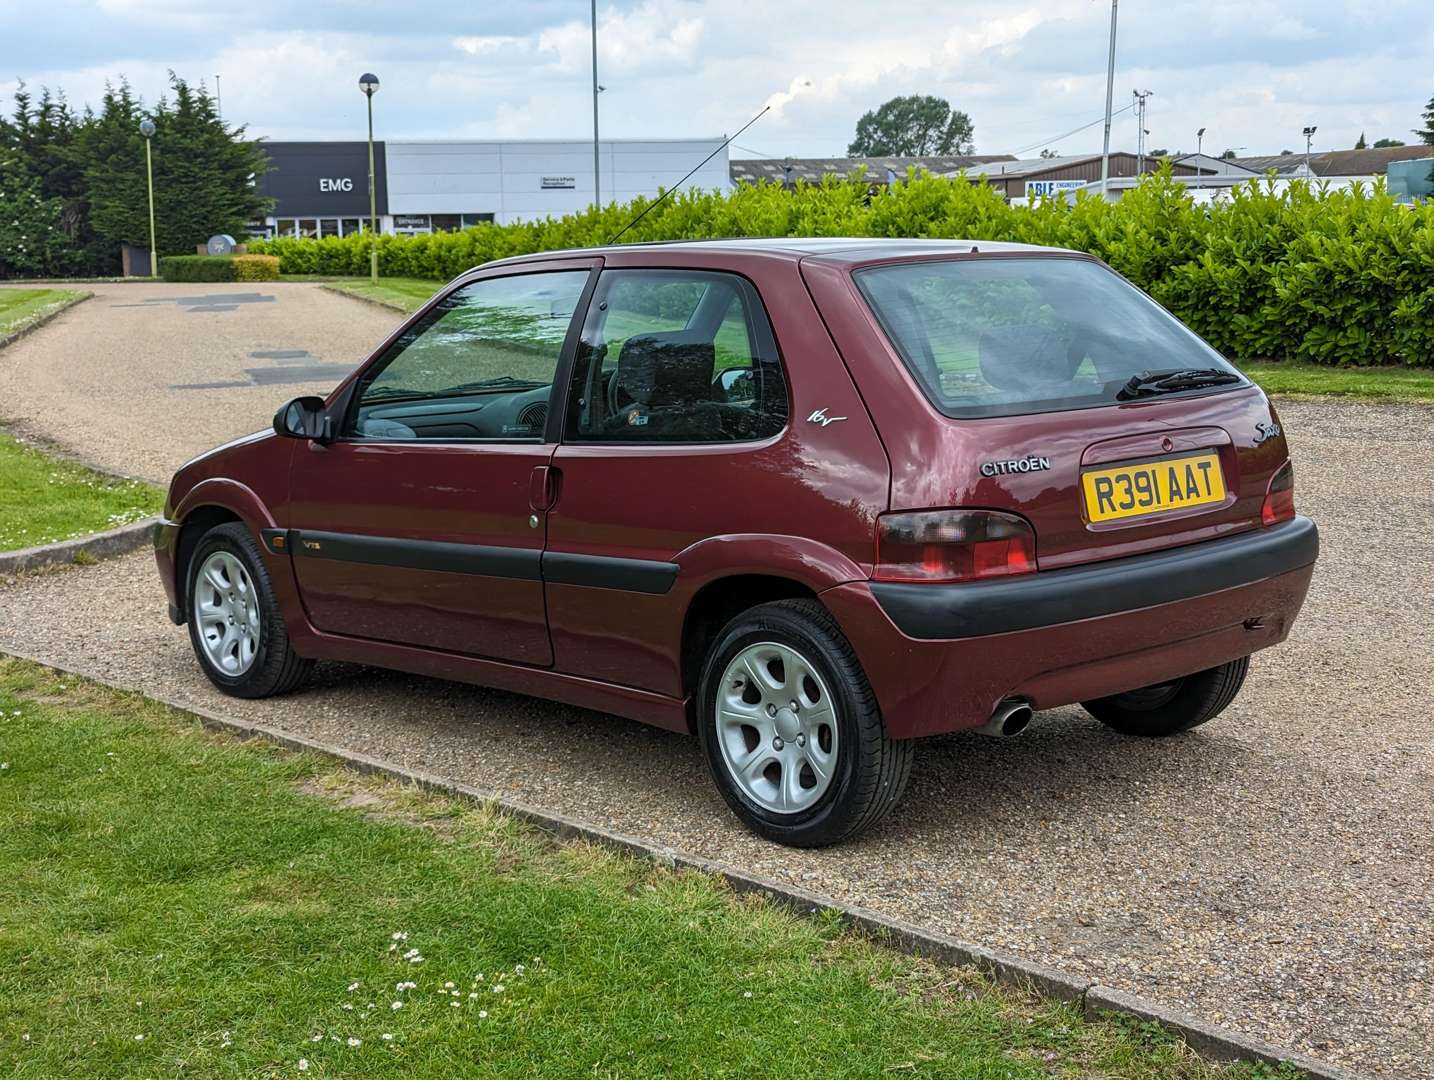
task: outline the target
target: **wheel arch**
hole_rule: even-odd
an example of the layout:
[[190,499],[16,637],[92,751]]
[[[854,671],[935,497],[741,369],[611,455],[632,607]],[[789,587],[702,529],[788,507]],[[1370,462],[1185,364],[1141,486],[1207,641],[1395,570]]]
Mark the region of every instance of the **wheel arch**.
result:
[[724,627],[740,613],[761,604],[780,600],[802,598],[818,599],[818,593],[807,584],[794,578],[762,573],[738,573],[712,579],[704,584],[693,596],[685,611],[681,642],[681,670],[683,691],[687,699],[687,722],[690,733],[696,731],[696,689],[700,681],[702,665],[711,646]]
[[235,481],[215,478],[198,483],[176,507],[173,517],[180,527],[175,557],[175,583],[176,603],[181,613],[186,612],[188,603],[187,590],[189,564],[198,541],[207,531],[221,524],[236,522],[244,523],[258,540],[261,529],[273,526],[273,519],[257,495],[248,487]]

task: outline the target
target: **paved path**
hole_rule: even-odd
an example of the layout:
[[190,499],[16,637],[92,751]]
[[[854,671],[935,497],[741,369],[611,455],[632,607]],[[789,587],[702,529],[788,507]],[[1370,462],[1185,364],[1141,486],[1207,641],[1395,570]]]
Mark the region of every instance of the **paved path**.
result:
[[[921,743],[908,798],[881,828],[838,850],[797,853],[758,841],[737,826],[706,779],[696,742],[614,718],[476,688],[375,671],[322,666],[313,690],[267,703],[221,698],[198,673],[183,631],[169,625],[151,561],[144,555],[0,585],[0,649],[8,645],[132,685],[372,754],[863,904],[973,941],[1001,947],[1342,1064],[1392,1078],[1434,1078],[1434,618],[1430,579],[1434,556],[1434,409],[1286,402],[1281,408],[1296,449],[1298,503],[1320,522],[1325,549],[1306,611],[1289,644],[1257,656],[1247,690],[1219,720],[1181,739],[1152,743],[1116,738],[1075,707],[1042,714],[1021,738],[1000,742],[963,734]],[[257,304],[231,312],[147,314],[164,332],[129,343],[133,357],[188,349],[187,325],[207,327],[218,344],[176,378],[149,374],[113,408],[87,399],[107,377],[64,353],[98,341],[105,316],[136,317],[103,297],[64,317],[96,319],[79,327],[61,322],[22,342],[25,379],[0,374],[4,412],[45,384],[56,416],[82,420],[44,429],[91,456],[158,478],[195,449],[262,424],[278,400],[308,388],[301,384],[169,391],[170,383],[240,380],[254,350],[307,348],[327,364],[355,358],[393,322],[381,312],[304,287],[271,288],[299,328]],[[186,415],[196,400],[207,404],[204,426],[153,426],[128,413],[143,406],[151,417]],[[52,362],[84,377],[78,384],[34,375]],[[168,296],[190,290],[142,286]]]
[[96,295],[0,352],[0,422],[20,431],[50,438],[105,469],[166,484],[177,465],[206,449],[267,424],[281,403],[302,393],[326,393],[397,325],[401,315],[331,293],[312,283],[175,284],[146,282],[84,285]]

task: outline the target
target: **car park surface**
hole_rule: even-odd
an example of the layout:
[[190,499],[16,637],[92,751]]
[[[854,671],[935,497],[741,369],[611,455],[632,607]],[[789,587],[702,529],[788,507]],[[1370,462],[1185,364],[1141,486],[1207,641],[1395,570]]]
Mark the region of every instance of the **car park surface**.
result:
[[[1015,741],[952,735],[926,742],[914,768],[910,797],[882,827],[843,849],[800,853],[774,848],[743,832],[705,781],[699,750],[691,740],[602,715],[494,691],[341,665],[324,666],[305,695],[256,703],[223,698],[198,674],[187,645],[167,621],[151,560],[143,554],[81,570],[19,579],[0,588],[0,645],[109,677],[140,690],[333,742],[873,907],[974,941],[1003,947],[1377,1076],[1432,1077],[1428,1032],[1434,1028],[1434,943],[1419,931],[1434,919],[1431,908],[1434,674],[1434,616],[1426,603],[1434,447],[1428,408],[1286,401],[1278,403],[1300,466],[1300,506],[1321,522],[1323,553],[1305,610],[1288,642],[1255,658],[1252,683],[1223,716],[1178,741],[1136,744],[1106,732],[1077,709],[1053,710]],[[155,459],[165,475],[189,455],[183,431],[166,440],[123,418],[48,432],[88,458],[103,449]],[[26,362],[90,363],[95,380],[122,379],[133,357],[102,351],[65,360],[64,320],[90,317],[91,301],[5,353],[0,369],[23,347],[46,346]],[[145,320],[156,336],[134,342],[157,365],[192,363],[187,313],[171,306]],[[277,395],[214,390],[224,427],[210,428],[209,443],[264,425]],[[18,385],[6,409],[43,425],[51,414]],[[181,415],[192,395],[155,382],[155,412]],[[255,342],[204,375],[210,381],[232,381]],[[76,395],[63,410],[103,417],[102,403]]]

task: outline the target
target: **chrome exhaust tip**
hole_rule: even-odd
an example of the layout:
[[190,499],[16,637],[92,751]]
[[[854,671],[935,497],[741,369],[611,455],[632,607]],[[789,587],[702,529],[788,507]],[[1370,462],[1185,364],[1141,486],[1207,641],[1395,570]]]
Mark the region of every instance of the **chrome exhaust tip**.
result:
[[1019,699],[1009,699],[999,704],[988,721],[973,729],[976,733],[992,737],[1011,737],[1019,734],[1028,726],[1033,716],[1033,711],[1028,703]]

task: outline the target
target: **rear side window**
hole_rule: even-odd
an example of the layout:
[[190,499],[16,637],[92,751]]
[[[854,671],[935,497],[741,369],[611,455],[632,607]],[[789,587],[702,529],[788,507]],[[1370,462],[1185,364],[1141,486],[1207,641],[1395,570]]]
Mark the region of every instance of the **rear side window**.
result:
[[787,391],[772,331],[753,285],[740,277],[727,273],[681,270],[611,270],[601,273],[581,337],[569,394],[565,438],[579,442],[709,443],[757,440],[777,434],[785,426],[788,410]]
[[1116,273],[1088,260],[1047,256],[1027,258],[976,258],[895,264],[856,272],[855,281],[901,357],[938,410],[951,417],[1007,416],[1113,404],[1127,383],[1139,373],[1199,369],[1236,372],[1216,351]]

